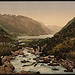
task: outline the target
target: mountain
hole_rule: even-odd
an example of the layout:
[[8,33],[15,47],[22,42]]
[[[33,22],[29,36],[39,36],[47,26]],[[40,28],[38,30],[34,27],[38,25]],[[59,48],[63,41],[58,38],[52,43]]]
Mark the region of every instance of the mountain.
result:
[[70,37],[75,37],[75,17],[67,23],[59,32],[54,35],[54,37],[62,37],[64,38],[67,37],[65,38]]
[[[64,27],[51,38],[47,38],[43,40],[38,41],[38,46],[42,49],[39,51],[42,51],[42,54],[41,55],[45,54],[46,55],[54,54],[54,55],[59,57],[60,58],[61,57],[66,58],[67,56],[67,54],[71,53],[69,52],[73,53],[74,52],[73,56],[75,57],[75,18],[72,19],[72,20],[67,23]],[[31,42],[31,44],[32,44],[32,43]],[[34,45],[35,45],[35,44],[34,43]],[[36,43],[36,45],[37,45],[37,44]]]
[[48,25],[47,27],[51,32],[51,34],[55,34],[57,32],[61,29],[61,27],[56,25]]
[[12,41],[11,36],[12,35],[8,34],[6,30],[0,25],[0,42],[7,42]]
[[51,28],[50,30],[46,25],[45,25],[41,22],[39,22],[44,30],[48,33],[46,34],[52,34]]
[[9,15],[6,14],[2,15],[0,13],[0,25],[2,25],[6,30],[12,34],[19,35],[41,35],[48,34],[47,30],[43,29],[42,25],[38,22],[28,17],[23,16],[19,15],[18,16],[14,15],[7,14]]

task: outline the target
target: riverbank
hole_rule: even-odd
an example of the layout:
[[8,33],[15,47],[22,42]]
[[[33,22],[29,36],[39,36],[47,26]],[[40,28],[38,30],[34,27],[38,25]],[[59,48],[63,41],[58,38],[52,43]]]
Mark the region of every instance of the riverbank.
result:
[[[40,74],[40,72],[38,72],[39,71],[43,72],[42,71],[43,68],[44,70],[47,66],[47,69],[54,71],[60,74],[60,70],[61,71],[60,69],[64,69],[63,70],[64,72],[63,73],[69,72],[68,73],[70,72],[73,73],[73,69],[75,68],[74,66],[74,62],[67,59],[68,60],[59,59],[61,60],[55,60],[57,59],[53,56],[55,55],[43,56],[44,57],[40,56],[40,55],[37,51],[37,55],[33,48],[25,47],[27,48],[17,49],[19,50],[14,52],[12,51],[11,50],[12,55],[2,57],[1,55],[2,61],[2,65],[0,67],[0,74],[33,74],[37,73]],[[21,67],[23,68],[27,68],[29,66],[30,67],[31,66],[32,67],[33,65],[33,70],[28,71],[24,70],[18,71],[19,72],[13,71],[16,69],[14,65],[16,65],[16,64],[19,65],[20,66],[19,62],[18,64],[17,63],[19,60],[21,64],[25,64]],[[42,69],[41,69],[39,69],[39,64],[42,65],[44,65]],[[21,59],[23,58],[23,60],[21,60],[19,58],[21,57]],[[27,52],[26,54],[26,49],[28,49]],[[62,68],[60,67],[63,66],[64,68],[65,69]],[[28,60],[27,59],[26,61],[27,57],[29,57]],[[59,69],[57,67],[61,68]],[[37,72],[37,69],[38,67],[38,70]],[[30,54],[32,55],[27,55]],[[41,65],[40,68],[42,67]],[[11,62],[12,60],[12,64]],[[48,73],[47,71],[46,73]],[[18,60],[17,58],[18,57]]]
[[[6,56],[2,57],[4,56],[1,56],[2,61],[2,65],[0,67],[0,74],[38,74],[34,72],[29,72],[31,71],[28,72],[23,70],[19,72],[15,72],[14,70],[15,68],[11,63],[10,61],[13,60],[15,60],[15,57],[19,55],[24,55],[24,53],[22,51],[25,49],[23,48],[21,49],[17,49],[19,50],[14,52],[12,51],[11,50],[12,55]],[[19,65],[19,64],[18,63],[18,65]]]

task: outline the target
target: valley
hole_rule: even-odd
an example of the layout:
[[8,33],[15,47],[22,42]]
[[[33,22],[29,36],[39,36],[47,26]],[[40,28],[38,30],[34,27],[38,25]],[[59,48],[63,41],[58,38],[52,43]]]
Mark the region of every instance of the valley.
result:
[[[9,15],[3,14],[5,15],[0,15],[0,74],[74,74],[75,72],[75,18],[74,18],[67,23],[63,28],[53,35],[50,30],[49,30],[41,25],[43,23],[40,23],[31,19],[27,17],[21,16]],[[50,31],[50,33],[48,32]]]

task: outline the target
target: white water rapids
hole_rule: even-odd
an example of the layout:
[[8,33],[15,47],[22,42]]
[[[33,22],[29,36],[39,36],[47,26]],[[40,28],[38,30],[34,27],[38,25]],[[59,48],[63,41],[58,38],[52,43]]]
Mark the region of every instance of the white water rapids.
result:
[[[36,55],[38,56],[36,56],[33,54],[26,52],[30,50],[26,49],[23,50],[23,51],[25,55],[28,55],[26,57],[22,57],[24,56],[22,55],[15,56],[15,60],[11,60],[12,65],[16,68],[15,69],[14,71],[19,72],[23,70],[28,71],[38,72],[38,71],[42,74],[63,74],[61,73],[66,74],[75,74],[75,69],[73,69],[73,72],[64,72],[64,70],[67,70],[65,68],[60,65],[61,66],[48,66],[48,64],[42,63],[38,63],[35,67],[34,65],[36,64],[30,65],[32,66],[27,66],[23,67],[23,65],[29,65],[37,61],[32,59],[40,56]],[[22,63],[21,61],[24,61],[22,60],[27,60],[31,62]],[[56,68],[60,70],[52,70],[52,68]],[[40,59],[40,61],[41,61],[41,60]],[[50,62],[51,64],[51,61]]]

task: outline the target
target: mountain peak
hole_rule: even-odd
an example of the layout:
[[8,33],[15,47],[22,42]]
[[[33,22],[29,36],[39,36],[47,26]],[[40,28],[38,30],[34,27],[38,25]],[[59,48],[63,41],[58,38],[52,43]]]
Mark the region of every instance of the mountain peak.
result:
[[4,27],[5,29],[13,34],[20,35],[45,35],[49,33],[47,30],[47,27],[45,30],[42,26],[40,22],[39,24],[39,22],[34,20],[31,18],[25,16],[19,15],[16,16],[16,15],[5,14],[1,15],[0,13],[0,25]]

